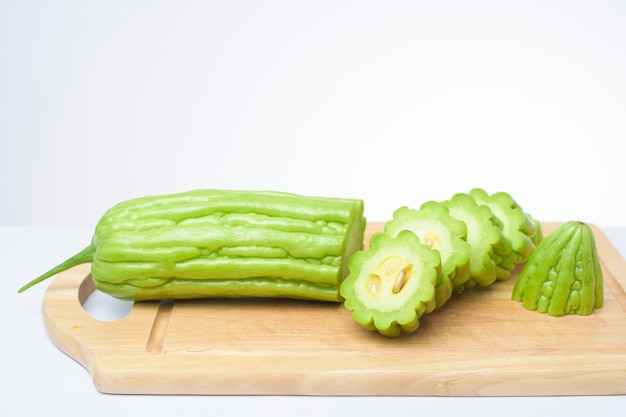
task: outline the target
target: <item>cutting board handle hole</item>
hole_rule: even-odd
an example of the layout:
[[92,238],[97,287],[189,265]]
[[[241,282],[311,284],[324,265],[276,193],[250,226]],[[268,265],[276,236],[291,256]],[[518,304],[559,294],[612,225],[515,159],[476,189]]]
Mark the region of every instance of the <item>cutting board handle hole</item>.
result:
[[121,300],[115,298],[95,288],[91,275],[90,273],[81,284],[79,290],[79,300],[84,310],[93,318],[100,321],[117,321],[125,318],[132,309],[134,302]]

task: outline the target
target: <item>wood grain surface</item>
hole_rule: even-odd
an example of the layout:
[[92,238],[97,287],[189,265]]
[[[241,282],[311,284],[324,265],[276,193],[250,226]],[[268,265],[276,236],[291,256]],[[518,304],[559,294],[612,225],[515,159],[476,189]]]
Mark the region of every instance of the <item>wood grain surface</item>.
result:
[[[59,274],[50,285],[43,299],[43,317],[50,338],[57,346],[89,371],[98,390],[105,393],[142,394],[265,395],[357,395],[492,396],[595,395],[626,394],[626,263],[598,227],[593,227],[601,259],[605,283],[605,305],[590,316],[554,317],[526,310],[510,298],[515,279],[455,295],[439,310],[422,318],[419,330],[392,340],[363,329],[341,304],[286,300],[240,299],[210,299],[135,303],[126,318],[107,323],[94,319],[83,309],[82,302],[95,290],[86,264]],[[381,223],[368,224],[366,238],[383,227]],[[544,235],[553,230],[559,223],[545,223]]]

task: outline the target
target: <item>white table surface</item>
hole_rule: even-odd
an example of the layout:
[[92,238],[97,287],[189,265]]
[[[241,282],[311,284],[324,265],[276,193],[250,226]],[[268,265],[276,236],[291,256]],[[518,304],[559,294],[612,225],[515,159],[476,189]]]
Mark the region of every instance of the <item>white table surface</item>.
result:
[[[31,416],[61,412],[67,415],[112,416],[132,415],[137,416],[247,415],[290,416],[316,415],[389,416],[437,413],[441,415],[522,416],[556,416],[623,415],[626,405],[626,396],[526,397],[465,398],[453,397],[318,397],[296,396],[164,396],[103,394],[97,391],[87,370],[60,350],[48,339],[41,316],[41,301],[49,282],[34,287],[22,294],[17,293],[18,287],[87,244],[93,230],[82,228],[0,226],[0,257],[3,267],[1,301],[3,337],[0,341],[0,370],[2,390],[0,405],[0,416]],[[626,228],[603,228],[604,232],[623,256],[626,257]]]

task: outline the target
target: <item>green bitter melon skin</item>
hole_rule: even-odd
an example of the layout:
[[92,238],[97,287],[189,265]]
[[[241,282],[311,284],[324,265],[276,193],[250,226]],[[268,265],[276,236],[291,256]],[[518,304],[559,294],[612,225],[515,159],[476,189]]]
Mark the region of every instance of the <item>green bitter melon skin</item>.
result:
[[526,309],[558,317],[571,314],[590,315],[594,308],[601,308],[603,304],[603,279],[593,232],[589,225],[578,221],[570,221],[561,225],[540,242],[521,272],[512,294],[512,299],[521,302]]
[[551,296],[550,283],[544,287],[546,281],[554,282],[556,276],[554,266],[558,261],[560,252],[561,252],[574,232],[575,228],[573,223],[565,223],[543,239],[520,273],[513,290],[512,298],[513,300],[522,302],[527,309],[536,310],[541,300],[542,294],[542,290],[545,291],[543,296]]
[[535,219],[528,213],[526,213],[526,214],[530,220],[534,223],[535,227],[535,232],[533,236],[531,237],[536,249],[536,246],[540,243],[544,236],[543,235],[543,231],[541,222],[539,220]]
[[253,297],[276,296],[341,302],[339,285],[348,272],[347,261],[353,252],[362,248],[366,223],[363,200],[306,196],[274,191],[195,190],[177,194],[142,197],[122,202],[106,211],[96,226],[91,243],[85,250],[22,287],[21,291],[54,274],[80,263],[91,262],[92,276],[97,288],[120,299],[137,301],[170,298],[235,297]]

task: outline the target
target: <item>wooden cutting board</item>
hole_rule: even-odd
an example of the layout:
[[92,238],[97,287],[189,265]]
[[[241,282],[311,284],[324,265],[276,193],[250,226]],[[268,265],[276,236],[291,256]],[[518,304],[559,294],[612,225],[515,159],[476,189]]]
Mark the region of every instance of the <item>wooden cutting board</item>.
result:
[[[599,229],[594,227],[605,280],[605,305],[590,316],[554,317],[526,310],[510,298],[515,279],[455,295],[439,310],[423,318],[417,332],[392,339],[364,330],[341,304],[286,300],[227,300],[221,299],[135,303],[127,317],[118,321],[105,322],[94,319],[83,309],[82,303],[94,290],[87,265],[76,267],[57,276],[50,285],[43,299],[43,316],[48,333],[55,344],[89,371],[98,390],[105,393],[145,394],[340,395],[513,396],[626,394],[626,262]],[[382,224],[369,224],[365,240],[382,228]],[[545,223],[544,235],[555,229],[556,223]]]

